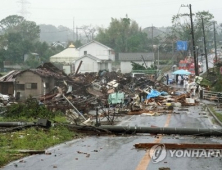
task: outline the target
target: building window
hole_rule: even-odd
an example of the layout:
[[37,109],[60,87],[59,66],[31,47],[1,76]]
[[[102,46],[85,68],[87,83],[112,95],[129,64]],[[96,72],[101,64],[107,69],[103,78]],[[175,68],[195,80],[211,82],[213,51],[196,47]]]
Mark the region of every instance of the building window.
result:
[[16,87],[17,90],[25,90],[25,85],[23,84],[17,84]]
[[84,51],[84,55],[87,55],[87,51]]
[[26,89],[37,89],[37,83],[26,83]]

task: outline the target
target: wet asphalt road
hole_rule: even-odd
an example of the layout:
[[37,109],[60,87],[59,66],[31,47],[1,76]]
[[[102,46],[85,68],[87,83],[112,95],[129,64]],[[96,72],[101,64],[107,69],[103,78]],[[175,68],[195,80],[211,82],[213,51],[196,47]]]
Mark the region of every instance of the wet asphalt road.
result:
[[[120,136],[113,136],[87,137],[71,141],[46,150],[52,154],[50,155],[33,155],[11,163],[3,168],[3,170],[48,170],[52,169],[63,170],[86,170],[90,169],[103,170],[143,170],[141,169],[157,170],[161,167],[168,167],[172,170],[188,170],[193,169],[197,170],[200,169],[202,170],[221,169],[222,165],[222,159],[215,157],[206,158],[204,157],[198,158],[178,157],[170,157],[170,153],[168,151],[166,158],[162,161],[154,164],[147,156],[148,152],[144,149],[135,149],[134,144],[139,143],[154,142],[154,141],[162,143],[166,142],[173,143],[222,143],[222,137],[198,137],[190,136],[168,135],[159,136],[159,137],[148,134],[137,134],[139,135],[129,136],[124,135]],[[210,114],[206,116],[198,113],[204,113],[200,105],[198,106],[185,107],[188,111],[174,111],[178,114],[169,114],[157,116],[149,116],[139,115],[125,116],[118,125],[123,126],[146,126],[150,127],[151,125],[163,127],[164,126],[172,127],[197,128],[215,128],[213,129],[221,128],[217,125],[212,123],[212,118]]]

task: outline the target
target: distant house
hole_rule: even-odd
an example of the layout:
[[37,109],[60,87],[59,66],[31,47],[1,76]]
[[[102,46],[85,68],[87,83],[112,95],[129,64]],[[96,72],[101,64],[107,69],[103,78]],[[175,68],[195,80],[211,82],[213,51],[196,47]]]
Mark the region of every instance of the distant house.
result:
[[73,63],[76,59],[80,57],[78,49],[77,50],[73,44],[72,43],[69,47],[59,53],[54,55],[50,57],[50,62],[55,63],[59,63],[63,66],[62,67],[66,74],[70,74],[71,73],[73,69],[72,67]]
[[115,53],[113,49],[105,45],[94,40],[90,42],[85,44],[82,46],[78,48],[80,56],[81,57],[85,55],[89,54],[101,60],[110,60],[115,61]]
[[53,62],[51,63],[55,62],[69,64],[73,63],[73,60],[77,59],[79,56],[79,52],[72,43],[69,47],[59,53],[54,55],[50,57],[50,62]]
[[[29,68],[29,66],[28,66],[24,63],[18,63],[20,64],[15,63],[12,61],[3,61],[4,72],[5,71],[21,70],[23,68]],[[37,61],[40,61],[40,57],[39,54],[35,53],[28,53],[30,54],[25,54],[23,58],[23,60],[24,62],[28,60],[29,59],[33,59]]]
[[144,66],[144,63],[142,59],[142,55],[144,59],[147,66],[148,67],[150,67],[153,63],[154,65],[154,53],[119,53],[119,57],[121,73],[130,73],[132,70],[132,66],[131,61],[132,61],[141,65],[143,64]]
[[24,57],[24,61],[26,61],[31,58],[35,58],[33,59],[40,61],[40,57],[38,53],[31,53],[29,54],[25,54]]
[[78,72],[84,73],[87,72],[98,72],[100,70],[106,70],[111,71],[112,63],[111,65],[111,60],[102,60],[96,57],[89,54],[87,54],[81,57],[76,60],[75,61],[75,68],[77,69],[81,61],[81,65],[80,68]]
[[7,75],[0,78],[0,90],[2,94],[9,94],[13,95],[16,99],[17,100],[26,100],[30,95],[34,98],[39,98],[43,95],[44,95],[48,93],[57,86],[64,83],[65,80],[68,83],[72,81],[62,70],[60,70],[52,64],[50,63],[44,63],[44,64],[40,66],[35,69],[29,69],[22,71],[13,71],[7,74]]

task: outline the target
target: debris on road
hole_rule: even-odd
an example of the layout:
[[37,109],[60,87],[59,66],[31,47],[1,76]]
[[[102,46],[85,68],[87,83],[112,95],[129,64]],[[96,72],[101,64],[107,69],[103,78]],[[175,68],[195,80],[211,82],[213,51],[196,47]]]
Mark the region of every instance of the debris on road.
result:
[[[72,82],[68,84],[65,81],[62,86],[56,88],[50,93],[40,97],[41,102],[50,110],[60,110],[65,112],[71,123],[77,124],[82,121],[82,122],[89,118],[95,118],[95,114],[88,114],[93,110],[99,109],[98,119],[105,117],[109,119],[108,124],[113,124],[115,117],[121,114],[136,115],[140,114],[144,115],[157,116],[164,114],[173,113],[174,107],[189,106],[193,106],[198,104],[198,102],[195,98],[191,98],[191,94],[184,91],[182,87],[180,89],[166,85],[160,82],[156,81],[145,75],[142,77],[131,77],[130,74],[123,74],[115,72],[101,72],[99,73],[89,73],[68,75],[71,80],[72,78]],[[68,87],[72,85],[72,89]]]
[[96,120],[97,127],[102,122],[113,125],[119,116],[130,115],[157,116],[164,114],[169,114],[174,113],[174,109],[183,106],[193,106],[198,105],[199,101],[192,95],[190,91],[188,92],[182,87],[174,87],[163,83],[157,79],[153,79],[153,76],[144,74],[140,77],[132,77],[131,74],[122,74],[118,72],[113,72],[101,71],[97,73],[78,73],[67,75],[66,74],[54,71],[56,69],[50,65],[46,65],[38,68],[40,73],[41,68],[43,73],[47,72],[47,69],[51,69],[52,73],[48,71],[50,75],[56,72],[56,76],[62,78],[50,92],[46,93],[38,98],[39,104],[43,105],[52,112],[59,110],[65,114],[70,124],[83,125],[94,125]]

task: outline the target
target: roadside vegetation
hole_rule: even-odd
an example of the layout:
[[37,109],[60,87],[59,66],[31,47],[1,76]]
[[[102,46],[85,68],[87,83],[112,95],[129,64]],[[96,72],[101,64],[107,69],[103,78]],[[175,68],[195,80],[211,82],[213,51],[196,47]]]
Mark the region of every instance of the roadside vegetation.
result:
[[222,121],[222,113],[217,112],[214,108],[214,106],[210,105],[208,105],[208,107],[211,111],[218,119],[221,123]]
[[208,71],[201,75],[201,76],[203,79],[200,83],[201,86],[205,87],[211,91],[217,92],[221,92],[222,90],[222,85],[221,87],[222,79],[220,69],[220,68],[222,65],[222,63],[221,62],[217,62],[219,63],[215,64],[214,68],[210,68]]
[[9,106],[6,113],[3,114],[0,118],[0,122],[18,122],[22,121],[27,122],[36,122],[40,118],[44,118],[50,120],[52,124],[57,123],[57,125],[49,128],[45,128],[34,126],[29,128],[25,128],[19,131],[7,132],[1,132],[0,139],[0,146],[1,150],[0,155],[0,167],[1,167],[12,161],[23,157],[29,154],[20,153],[19,150],[43,150],[50,147],[73,139],[78,137],[80,135],[70,130],[66,127],[62,125],[66,123],[66,117],[60,112],[54,112],[48,111],[45,106],[41,105],[36,101],[30,98],[25,104],[17,104]]

